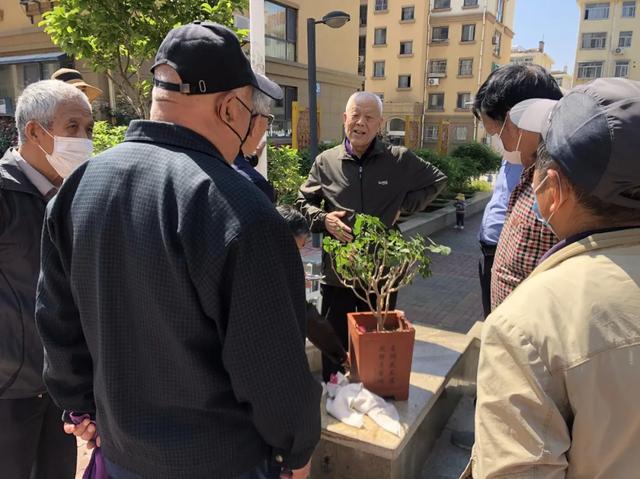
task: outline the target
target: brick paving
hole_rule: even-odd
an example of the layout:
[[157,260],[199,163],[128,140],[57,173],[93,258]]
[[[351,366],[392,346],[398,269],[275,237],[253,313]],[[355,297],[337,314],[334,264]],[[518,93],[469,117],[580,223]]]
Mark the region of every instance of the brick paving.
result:
[[409,286],[399,292],[398,308],[404,310],[410,321],[465,334],[476,321],[483,320],[481,296],[478,274],[478,261],[480,252],[476,236],[482,216],[478,214],[466,219],[466,229],[461,231],[450,228],[439,231],[430,238],[435,242],[453,248],[450,256],[433,255],[432,276],[426,279],[418,278]]

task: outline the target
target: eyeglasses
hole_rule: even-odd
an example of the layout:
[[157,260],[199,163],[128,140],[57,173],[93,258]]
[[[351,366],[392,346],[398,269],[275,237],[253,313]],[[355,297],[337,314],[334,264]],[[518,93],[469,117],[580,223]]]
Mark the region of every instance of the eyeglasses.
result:
[[240,98],[236,96],[237,101],[248,111],[249,111],[251,115],[251,119],[258,117],[262,117],[266,119],[267,121],[267,126],[270,127],[273,123],[275,117],[271,114],[256,113],[245,104]]

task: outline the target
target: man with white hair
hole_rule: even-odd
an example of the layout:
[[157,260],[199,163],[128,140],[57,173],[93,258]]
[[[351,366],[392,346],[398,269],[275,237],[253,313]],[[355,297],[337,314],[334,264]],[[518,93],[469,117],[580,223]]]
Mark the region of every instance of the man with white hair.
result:
[[65,435],[60,420],[62,412],[47,393],[42,377],[43,365],[43,349],[34,320],[36,288],[40,267],[40,240],[46,204],[55,193],[65,177],[78,165],[88,159],[92,151],[91,139],[93,124],[91,108],[85,95],[75,87],[55,80],[46,80],[29,85],[18,99],[16,113],[19,146],[6,152],[0,163],[0,280],[0,312],[0,425],[0,461],[3,479],[41,478],[74,478],[76,462],[76,444],[72,437]]
[[247,143],[260,116],[252,102],[254,88],[275,99],[283,98],[280,87],[265,77],[255,76],[234,32],[216,23],[197,22],[171,30],[160,45],[153,68],[154,84],[150,119],[131,122],[123,143],[104,152],[79,169],[65,183],[47,211],[43,235],[42,273],[39,281],[36,319],[46,352],[45,380],[50,393],[67,413],[90,416],[98,428],[87,420],[64,428],[101,446],[109,478],[204,478],[279,479],[281,475],[307,479],[310,458],[320,436],[320,386],[310,372],[305,353],[306,320],[304,270],[290,230],[268,199],[232,168],[232,162]]
[[[411,213],[422,210],[437,197],[446,184],[446,178],[438,169],[421,159],[405,147],[387,145],[376,137],[383,123],[383,107],[379,96],[369,92],[356,92],[348,100],[343,118],[346,139],[343,143],[322,153],[316,158],[307,180],[301,187],[296,206],[305,214],[311,225],[312,232],[328,234],[346,243],[353,239],[351,227],[358,212],[379,217],[388,228],[393,227],[401,213]],[[323,254],[323,272],[325,279],[322,288],[322,310],[347,349],[347,325],[346,314],[367,308],[366,304],[357,298],[351,289],[344,287],[337,277],[328,255]],[[332,373],[342,370],[340,365],[323,355],[323,377],[326,382]],[[394,294],[391,307],[396,307]]]

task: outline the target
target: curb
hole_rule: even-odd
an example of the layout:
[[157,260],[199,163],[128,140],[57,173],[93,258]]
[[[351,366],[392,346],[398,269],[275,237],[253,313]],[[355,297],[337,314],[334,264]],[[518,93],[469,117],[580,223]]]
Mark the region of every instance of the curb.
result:
[[[456,221],[455,207],[452,204],[436,211],[428,213],[415,213],[407,220],[399,224],[400,231],[406,236],[414,236],[418,234],[428,236],[443,229],[454,225]],[[465,214],[469,217],[484,210],[491,198],[493,192],[478,192],[467,205]]]

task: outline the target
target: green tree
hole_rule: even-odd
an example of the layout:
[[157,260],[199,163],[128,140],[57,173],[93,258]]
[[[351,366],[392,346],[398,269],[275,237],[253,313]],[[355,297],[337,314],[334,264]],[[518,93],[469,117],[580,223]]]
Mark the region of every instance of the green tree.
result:
[[115,146],[123,141],[127,127],[125,126],[113,126],[105,121],[98,121],[94,124],[93,135],[94,155]]
[[276,192],[278,204],[285,204],[292,205],[296,198],[300,187],[306,178],[300,173],[301,163],[301,158],[297,150],[288,146],[284,146],[276,148],[268,145],[268,179],[273,186]]
[[[148,118],[152,84],[149,77],[148,67],[164,37],[172,28],[198,20],[211,20],[233,28],[233,11],[246,9],[246,0],[220,0],[204,3],[200,0],[58,0],[52,10],[45,13],[40,24],[55,44],[68,54],[88,62],[95,71],[106,74],[113,82],[119,93],[132,107],[140,118]],[[236,30],[240,38],[245,37],[247,32]]]

